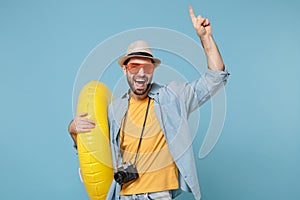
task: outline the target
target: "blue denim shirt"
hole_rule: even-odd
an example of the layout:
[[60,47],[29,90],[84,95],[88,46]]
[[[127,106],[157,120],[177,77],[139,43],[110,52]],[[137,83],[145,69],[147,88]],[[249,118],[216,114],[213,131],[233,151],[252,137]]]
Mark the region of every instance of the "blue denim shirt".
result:
[[[226,71],[215,71],[209,70],[197,80],[190,83],[182,82],[172,82],[167,85],[163,86],[153,83],[148,95],[149,97],[154,99],[154,108],[159,122],[169,147],[170,152],[179,171],[179,189],[172,191],[172,198],[177,196],[183,191],[193,192],[195,199],[200,199],[201,196],[192,146],[192,139],[189,131],[188,122],[188,118],[191,112],[192,112],[208,100],[221,87],[226,83],[229,73]],[[115,170],[118,163],[119,165],[122,160],[118,159],[118,154],[120,145],[119,134],[121,124],[127,110],[128,106],[129,95],[126,93],[120,98],[113,101],[110,105],[108,110],[108,114],[110,130],[110,142],[112,153],[113,163]],[[106,199],[111,200],[118,200],[121,188],[120,185],[113,180]]]

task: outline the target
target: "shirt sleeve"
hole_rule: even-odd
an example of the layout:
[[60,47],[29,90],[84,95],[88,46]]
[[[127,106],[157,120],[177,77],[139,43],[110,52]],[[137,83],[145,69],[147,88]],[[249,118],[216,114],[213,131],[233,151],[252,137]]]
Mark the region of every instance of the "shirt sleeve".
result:
[[207,72],[203,74],[200,78],[192,82],[188,83],[186,83],[185,88],[183,92],[183,96],[186,106],[187,110],[189,113],[193,111],[198,108],[207,101],[220,89],[225,86],[225,85],[230,74],[227,70],[223,71],[219,71],[209,70]]

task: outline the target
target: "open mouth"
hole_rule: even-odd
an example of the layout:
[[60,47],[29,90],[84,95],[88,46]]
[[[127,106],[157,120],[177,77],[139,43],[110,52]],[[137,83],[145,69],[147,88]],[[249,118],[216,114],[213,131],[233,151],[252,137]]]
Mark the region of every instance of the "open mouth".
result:
[[146,80],[144,79],[136,79],[134,82],[137,89],[144,89],[146,86]]

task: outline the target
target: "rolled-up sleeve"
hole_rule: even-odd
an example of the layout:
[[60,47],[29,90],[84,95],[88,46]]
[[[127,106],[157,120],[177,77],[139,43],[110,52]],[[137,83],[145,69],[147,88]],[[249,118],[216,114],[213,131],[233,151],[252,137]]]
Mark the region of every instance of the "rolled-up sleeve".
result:
[[224,87],[227,82],[228,78],[230,74],[227,70],[223,71],[219,71],[209,70],[203,74],[199,79],[194,81],[190,83],[187,83],[185,87],[184,94],[185,101],[188,112],[192,112],[193,111],[199,107],[212,97],[220,88]]

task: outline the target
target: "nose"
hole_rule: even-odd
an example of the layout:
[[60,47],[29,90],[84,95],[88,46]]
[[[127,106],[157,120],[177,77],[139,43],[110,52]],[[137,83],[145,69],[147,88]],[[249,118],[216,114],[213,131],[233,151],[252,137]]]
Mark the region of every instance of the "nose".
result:
[[145,75],[144,70],[144,68],[142,66],[139,70],[138,75],[142,75],[141,76]]

